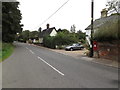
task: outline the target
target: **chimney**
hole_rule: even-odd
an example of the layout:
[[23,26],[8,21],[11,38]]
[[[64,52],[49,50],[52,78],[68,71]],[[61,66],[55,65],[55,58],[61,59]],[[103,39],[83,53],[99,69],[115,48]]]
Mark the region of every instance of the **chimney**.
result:
[[42,28],[40,27],[38,31],[41,33]]
[[107,12],[109,12],[105,9],[104,8],[101,12],[101,18],[107,17]]
[[46,25],[47,27],[48,30],[50,26],[49,24]]

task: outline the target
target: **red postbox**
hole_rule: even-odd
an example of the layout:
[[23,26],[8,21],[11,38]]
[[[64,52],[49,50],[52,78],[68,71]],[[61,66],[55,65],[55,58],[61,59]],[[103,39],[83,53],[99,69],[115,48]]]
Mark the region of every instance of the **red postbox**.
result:
[[97,41],[93,41],[93,50],[96,51],[98,50],[98,45]]

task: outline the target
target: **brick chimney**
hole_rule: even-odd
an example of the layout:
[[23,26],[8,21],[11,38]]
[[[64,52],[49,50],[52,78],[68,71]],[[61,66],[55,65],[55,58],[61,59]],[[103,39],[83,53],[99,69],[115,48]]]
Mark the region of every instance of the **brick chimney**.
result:
[[108,11],[105,9],[104,8],[101,12],[101,18],[107,17],[107,15]]
[[48,30],[50,26],[49,24],[46,25],[47,27]]

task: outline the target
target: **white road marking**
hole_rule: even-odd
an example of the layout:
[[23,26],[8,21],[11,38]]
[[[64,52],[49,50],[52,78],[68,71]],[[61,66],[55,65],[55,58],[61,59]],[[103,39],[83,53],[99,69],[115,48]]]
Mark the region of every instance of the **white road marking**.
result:
[[[40,57],[37,58],[40,59],[42,61],[54,70],[63,76],[64,76],[64,74],[54,67],[44,60]],[[33,51],[26,47],[26,49],[27,49],[33,54],[35,54]]]
[[35,54],[32,50],[28,50],[33,54]]
[[33,54],[35,54],[33,51],[26,47],[26,49],[27,49]]
[[57,72],[63,76],[64,76],[64,74],[54,67],[48,63],[40,57],[37,58],[39,59],[49,66]]
[[27,47],[25,48],[29,50]]

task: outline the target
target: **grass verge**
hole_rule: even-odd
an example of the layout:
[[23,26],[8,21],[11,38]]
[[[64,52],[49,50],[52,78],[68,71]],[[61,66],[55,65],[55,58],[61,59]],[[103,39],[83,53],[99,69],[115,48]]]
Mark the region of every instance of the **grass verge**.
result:
[[14,49],[14,45],[11,43],[2,43],[2,47],[1,45],[2,49],[0,49],[0,62],[4,61],[6,59],[12,54]]

